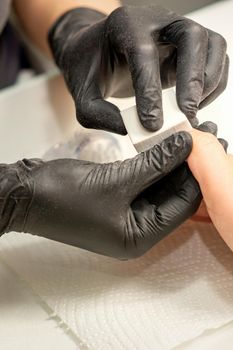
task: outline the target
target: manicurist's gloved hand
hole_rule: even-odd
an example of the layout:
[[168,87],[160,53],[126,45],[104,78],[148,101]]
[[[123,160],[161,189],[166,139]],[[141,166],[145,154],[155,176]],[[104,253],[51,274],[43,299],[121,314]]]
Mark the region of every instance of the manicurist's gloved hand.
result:
[[111,96],[123,97],[135,94],[139,117],[143,126],[152,131],[159,129],[162,125],[163,121],[161,90],[176,84],[177,101],[181,110],[189,119],[193,126],[197,125],[196,113],[198,109],[206,105],[216,98],[226,87],[228,72],[228,58],[226,54],[226,43],[222,36],[192,21],[159,6],[133,7],[128,6],[117,9],[107,17],[101,13],[90,9],[80,8],[71,10],[60,17],[52,27],[49,34],[49,42],[56,62],[63,73],[69,89],[75,101],[77,117],[81,124],[86,127],[107,130],[122,134],[126,132],[119,110],[116,106],[103,100],[104,97]]
[[25,160],[9,165],[0,165],[0,208],[1,212],[0,227],[0,234],[11,231],[28,232],[89,250],[98,253],[122,259],[128,259],[140,256],[168,234],[188,218],[194,214],[201,202],[201,194],[197,183],[184,161],[191,152],[192,144],[192,137],[183,131],[172,136],[145,152],[141,153],[134,158],[125,161],[106,164],[101,164],[69,159],[62,159],[45,162],[37,159]]

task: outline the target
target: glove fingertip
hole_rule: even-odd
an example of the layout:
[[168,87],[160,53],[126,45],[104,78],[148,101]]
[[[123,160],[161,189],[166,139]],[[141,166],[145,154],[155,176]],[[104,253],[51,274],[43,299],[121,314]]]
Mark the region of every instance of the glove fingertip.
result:
[[164,140],[160,144],[153,146],[155,147],[148,151],[155,155],[160,154],[160,163],[164,166],[162,166],[164,174],[169,172],[176,167],[186,160],[190,153],[191,153],[193,142],[191,134],[185,131],[180,131],[170,136]]
[[163,113],[162,108],[158,107],[151,108],[148,110],[143,109],[139,107],[137,109],[138,113],[141,123],[145,129],[146,129],[153,132],[157,131],[161,129],[163,125]]
[[189,121],[191,123],[192,127],[197,127],[199,123],[197,116],[196,117],[198,110],[198,104],[193,100],[188,100],[187,97],[180,94],[179,95],[177,90],[177,103],[181,111],[182,111]]
[[181,149],[181,153],[183,152],[186,156],[187,157],[191,152],[193,144],[193,140],[191,134],[189,132],[185,131],[181,131],[177,133],[178,137],[179,137],[183,140],[182,141],[180,144]]
[[86,128],[99,129],[115,133],[122,135],[127,135],[127,133],[119,108],[111,103],[101,99],[97,99],[93,102],[89,102],[79,106],[76,105],[76,116],[81,125]]
[[205,121],[205,122],[198,126],[197,128],[199,131],[208,132],[216,136],[218,131],[218,128],[216,124],[210,121]]
[[218,138],[218,140],[223,147],[225,151],[226,152],[227,152],[228,146],[229,145],[227,141],[225,140],[226,139]]

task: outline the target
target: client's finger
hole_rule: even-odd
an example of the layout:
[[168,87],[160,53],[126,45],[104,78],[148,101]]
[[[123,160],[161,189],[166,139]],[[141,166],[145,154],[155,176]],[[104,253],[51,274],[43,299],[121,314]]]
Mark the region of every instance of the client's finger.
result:
[[217,139],[213,135],[195,130],[192,131],[193,143],[193,149],[191,154],[188,159],[188,164],[192,172],[199,184],[204,198],[209,215],[213,223],[228,245],[233,249],[233,200],[233,163],[232,158],[226,155],[224,149]]

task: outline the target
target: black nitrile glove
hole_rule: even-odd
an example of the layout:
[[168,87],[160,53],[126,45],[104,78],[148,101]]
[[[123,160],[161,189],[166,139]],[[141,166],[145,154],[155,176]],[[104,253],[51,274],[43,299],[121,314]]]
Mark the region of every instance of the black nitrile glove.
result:
[[140,256],[191,216],[197,209],[201,201],[201,195],[198,184],[191,174],[184,160],[188,157],[192,147],[192,138],[187,132],[180,132],[170,137],[151,149],[125,161],[106,164],[101,164],[69,159],[62,159],[45,162],[36,159],[20,161],[14,164],[6,165],[0,165],[0,208],[1,212],[0,229],[1,234],[11,231],[28,232],[105,255],[123,259],[128,259]]
[[176,84],[177,101],[180,108],[190,121],[193,126],[197,125],[196,113],[198,109],[213,101],[225,88],[227,81],[229,60],[226,54],[226,43],[222,36],[205,28],[191,20],[183,17],[159,6],[135,7],[128,6],[119,8],[107,17],[96,11],[84,8],[79,8],[71,10],[58,19],[51,29],[49,35],[50,45],[57,64],[63,73],[69,89],[75,101],[77,117],[81,124],[86,127],[106,130],[122,134],[127,134],[118,108],[112,104],[102,99],[108,96],[114,96],[123,97],[135,94],[138,112],[142,125],[152,131],[159,129],[162,125],[163,121],[161,89],[170,87]]

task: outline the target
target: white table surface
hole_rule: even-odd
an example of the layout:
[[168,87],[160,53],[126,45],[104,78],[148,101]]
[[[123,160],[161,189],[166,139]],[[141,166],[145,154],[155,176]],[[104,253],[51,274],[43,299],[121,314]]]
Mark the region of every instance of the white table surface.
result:
[[[72,102],[63,85],[60,77],[48,80],[44,76],[31,80],[19,89],[15,87],[0,93],[0,156],[2,162],[10,162],[25,156],[30,157],[41,156],[51,145],[69,136],[77,126],[75,120]],[[0,347],[4,350],[15,350],[60,349],[73,350],[78,348],[74,335],[65,333],[62,326],[59,326],[59,320],[48,318],[48,305],[42,302],[38,296],[10,269],[0,257]],[[233,6],[233,0],[223,1],[195,12],[190,17],[207,27],[219,32],[227,39],[229,56],[233,62],[233,26],[232,22]],[[220,136],[230,140],[230,150],[233,150],[232,104],[233,88],[233,75],[231,70],[227,91],[214,103],[204,111],[200,113],[201,120],[210,119],[218,122]],[[233,322],[217,330],[208,332],[195,340],[181,346],[177,350],[216,350],[221,347],[225,350],[233,349]],[[50,106],[55,96],[51,93],[56,86],[56,93],[60,96],[59,103],[56,103],[56,108]],[[128,99],[119,103],[122,108],[132,105],[132,100]],[[22,129],[21,119],[24,121]]]

